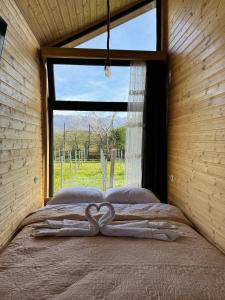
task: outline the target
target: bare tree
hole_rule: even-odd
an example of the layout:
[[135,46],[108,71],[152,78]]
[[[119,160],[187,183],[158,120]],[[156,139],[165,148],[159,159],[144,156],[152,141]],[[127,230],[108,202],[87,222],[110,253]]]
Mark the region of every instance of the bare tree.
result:
[[82,129],[82,116],[74,116],[70,123],[68,125],[69,131],[68,129],[69,136],[68,143],[71,149],[74,150],[79,150],[81,142],[80,136],[80,132]]
[[111,153],[111,149],[112,149],[115,143],[114,144],[114,139],[112,135],[114,128],[114,121],[116,116],[116,112],[115,112],[110,116],[108,115],[107,117],[103,118],[99,117],[96,112],[89,114],[89,122],[90,126],[92,129],[96,134],[98,138],[99,147],[101,150],[101,148],[106,150],[107,157],[110,158]]

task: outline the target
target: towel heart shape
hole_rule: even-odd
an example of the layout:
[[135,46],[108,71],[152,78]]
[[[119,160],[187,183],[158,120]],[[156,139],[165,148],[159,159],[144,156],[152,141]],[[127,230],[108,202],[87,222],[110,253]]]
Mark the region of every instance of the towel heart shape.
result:
[[[91,203],[86,207],[85,212],[86,217],[90,223],[91,224],[96,227],[97,226],[98,228],[106,225],[110,223],[113,219],[115,215],[115,210],[111,203],[107,202],[100,203],[102,204]],[[103,207],[107,207],[108,209],[101,217],[98,221],[93,214],[93,211],[90,210],[93,208],[95,208],[97,212],[100,212]]]
[[[86,207],[85,211],[86,217],[89,221],[62,220],[64,221],[51,220],[47,220],[48,222],[44,223],[40,226],[36,227],[34,233],[31,235],[36,237],[41,236],[87,236],[91,237],[96,236],[99,232],[104,235],[109,236],[127,237],[144,238],[156,239],[168,241],[173,241],[183,235],[182,232],[176,231],[176,226],[169,224],[158,224],[159,227],[151,226],[151,222],[145,221],[134,222],[130,222],[123,224],[109,224],[113,219],[115,215],[115,211],[113,205],[108,202],[104,202],[100,204],[91,203]],[[103,213],[99,221],[96,218],[93,214],[93,210],[90,209],[95,207],[96,212],[100,212],[103,208],[107,208]]]

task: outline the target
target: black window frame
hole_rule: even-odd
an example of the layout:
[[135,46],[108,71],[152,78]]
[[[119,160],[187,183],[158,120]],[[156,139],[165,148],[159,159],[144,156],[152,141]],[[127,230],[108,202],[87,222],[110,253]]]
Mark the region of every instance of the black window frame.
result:
[[[48,116],[49,138],[49,197],[53,196],[54,187],[54,183],[53,176],[54,178],[53,135],[53,112],[54,110],[89,111],[127,111],[128,102],[108,102],[76,101],[61,101],[55,99],[54,72],[53,68],[54,64],[66,64],[71,65],[75,64],[86,65],[99,65],[104,66],[105,62],[105,59],[82,59],[60,58],[48,58],[47,61],[48,94]],[[163,32],[162,19],[162,0],[156,0],[156,51],[154,52],[162,51],[163,46],[162,41]],[[71,37],[60,42],[55,44],[54,47],[62,47],[68,43],[82,36],[84,36],[88,33],[93,31],[95,28],[92,27],[88,29],[88,32],[85,30],[79,34]],[[111,66],[129,66],[131,62],[136,59],[131,60],[111,60]],[[154,0],[144,0],[139,4],[142,6]],[[158,63],[157,59],[156,61],[147,60],[149,64],[153,64],[154,65]],[[132,10],[139,8],[140,7],[134,7]],[[117,18],[121,17],[118,14]],[[101,27],[101,24],[96,25]],[[126,10],[125,14],[128,12]]]
[[[56,58],[48,58],[47,61],[48,88],[48,108],[49,142],[49,196],[52,197],[54,192],[54,159],[53,136],[53,113],[55,110],[82,111],[100,111],[127,112],[128,102],[121,102],[87,101],[70,101],[56,100],[55,90],[54,73],[54,65],[58,64],[65,65],[87,65],[102,66],[104,67],[105,63],[105,59],[78,59]],[[111,66],[130,66],[131,60],[111,60]],[[104,76],[104,68],[101,76]]]

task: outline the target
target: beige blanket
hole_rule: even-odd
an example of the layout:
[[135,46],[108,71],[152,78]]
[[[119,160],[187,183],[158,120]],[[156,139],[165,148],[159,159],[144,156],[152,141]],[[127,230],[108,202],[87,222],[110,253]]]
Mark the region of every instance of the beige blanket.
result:
[[26,218],[20,227],[20,231],[11,243],[0,255],[0,300],[14,299],[18,300],[35,299],[63,299],[67,300],[92,299],[138,300],[147,299],[191,299],[225,299],[225,256],[190,227],[188,222],[179,210],[172,206],[163,204],[141,205],[116,205],[116,221],[141,219],[156,220],[168,220],[177,225],[178,229],[184,233],[185,237],[181,238],[174,242],[168,242],[155,240],[98,236],[94,237],[54,237],[34,238],[30,237],[33,223],[40,222],[46,219],[84,219],[84,204],[73,206],[63,205],[48,207],[35,212]]

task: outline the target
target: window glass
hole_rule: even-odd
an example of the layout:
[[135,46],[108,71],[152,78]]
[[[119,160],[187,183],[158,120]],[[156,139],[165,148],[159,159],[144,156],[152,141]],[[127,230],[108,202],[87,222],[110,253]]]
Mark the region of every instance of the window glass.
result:
[[55,111],[53,115],[53,123],[54,133],[53,137],[54,159],[54,193],[63,187],[74,186],[93,186],[105,190],[111,186],[117,187],[124,186],[125,168],[125,147],[127,116],[127,112],[92,112],[78,111],[74,112],[68,111]]
[[128,97],[130,74],[130,66],[111,66],[111,76],[106,78],[104,70],[104,66],[82,65],[70,65],[54,64],[54,74],[55,90],[56,100],[71,101],[86,101],[119,102],[128,102]]
[[[110,30],[110,49],[129,50],[137,50],[156,51],[156,8],[149,11]],[[77,48],[87,48],[106,49],[106,33],[104,33],[84,43],[80,44]]]

